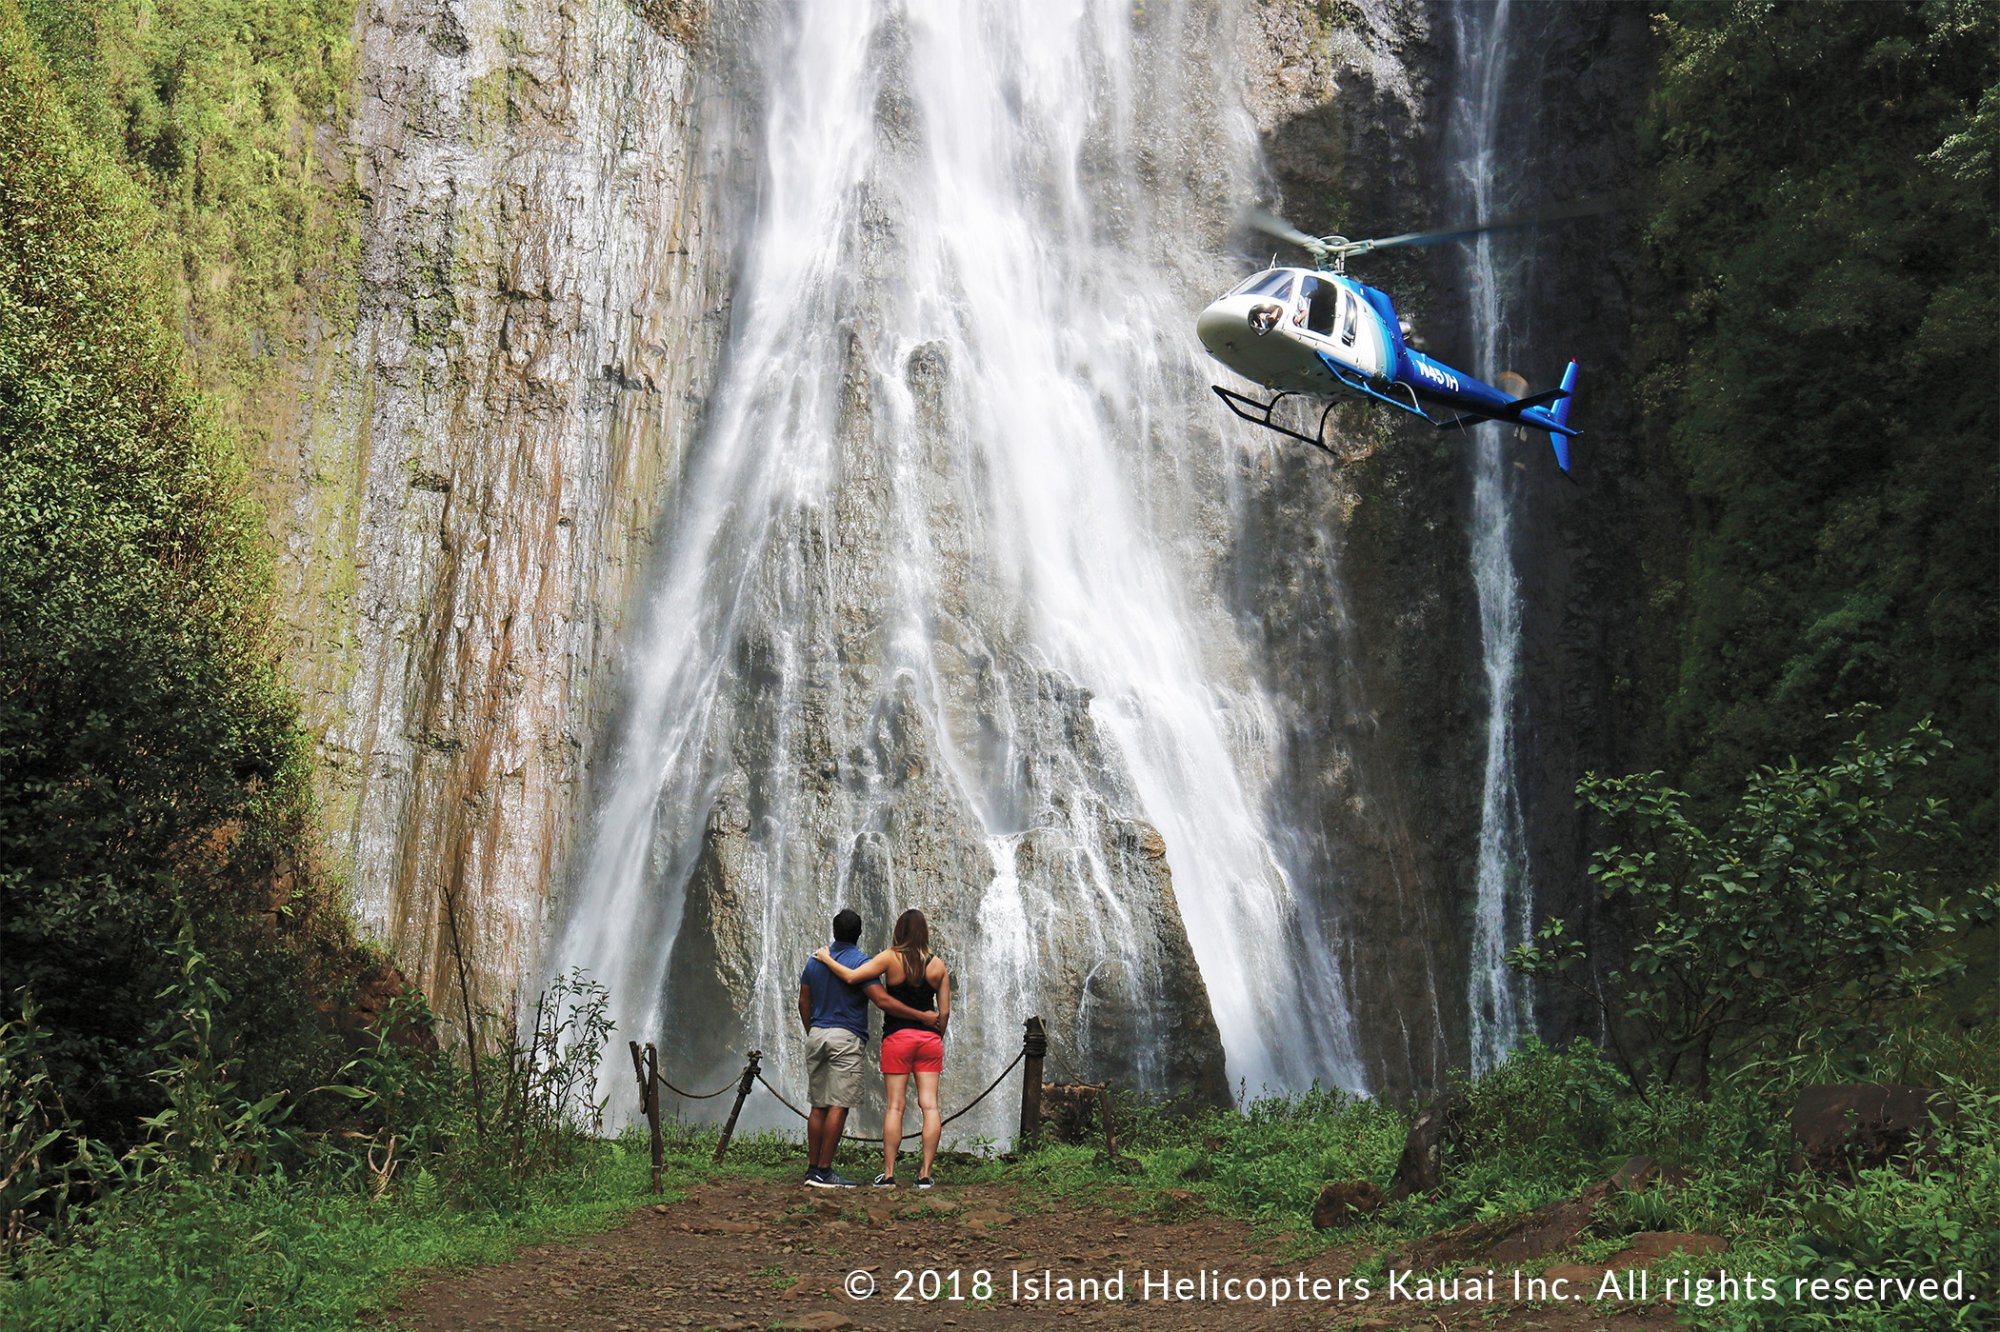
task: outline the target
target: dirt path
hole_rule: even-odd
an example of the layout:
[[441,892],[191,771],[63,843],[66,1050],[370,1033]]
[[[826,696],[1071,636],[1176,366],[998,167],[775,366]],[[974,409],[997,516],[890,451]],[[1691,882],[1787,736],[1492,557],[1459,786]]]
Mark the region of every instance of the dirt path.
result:
[[[619,1229],[588,1239],[530,1247],[506,1264],[433,1280],[407,1293],[385,1321],[433,1330],[550,1328],[642,1332],[658,1329],[811,1329],[1066,1328],[1094,1325],[1179,1329],[1373,1328],[1582,1330],[1672,1327],[1670,1307],[1514,1303],[1503,1273],[1495,1299],[1422,1302],[1416,1289],[1394,1299],[1378,1278],[1368,1299],[1310,1298],[1272,1307],[1269,1300],[1204,1294],[1200,1278],[1337,1283],[1355,1259],[1337,1250],[1287,1264],[1240,1223],[1207,1215],[1160,1221],[995,1186],[829,1192],[769,1179],[731,1179],[702,1185],[681,1203],[647,1209]],[[1079,1288],[1044,1296],[1032,1287],[1046,1272],[1061,1280],[1123,1281],[1122,1292]],[[958,1299],[919,1300],[921,1272],[931,1272],[947,1298],[956,1273]],[[990,1274],[991,1294],[978,1299],[972,1285],[981,1269]],[[850,1280],[874,1294],[857,1300],[842,1288]],[[1194,1281],[1186,1299],[1161,1282]]]

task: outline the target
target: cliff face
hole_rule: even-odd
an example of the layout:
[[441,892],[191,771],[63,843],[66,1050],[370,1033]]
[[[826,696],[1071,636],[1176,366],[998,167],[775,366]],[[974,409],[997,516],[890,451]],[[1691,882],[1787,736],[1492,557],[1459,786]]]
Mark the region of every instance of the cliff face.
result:
[[[1466,903],[1478,822],[1478,631],[1467,567],[1467,504],[1462,459],[1431,429],[1367,408],[1341,407],[1327,424],[1344,456],[1336,462],[1305,450],[1255,444],[1236,550],[1238,599],[1257,626],[1266,679],[1283,702],[1285,774],[1278,795],[1300,881],[1312,883],[1342,964],[1371,1087],[1393,1095],[1434,1085],[1465,1058]],[[1432,167],[1445,68],[1429,5],[1380,3],[1333,15],[1314,6],[1251,5],[1242,26],[1251,107],[1273,187],[1289,220],[1314,233],[1408,230],[1434,215]],[[1427,271],[1404,252],[1371,256],[1362,277],[1392,293],[1407,317],[1429,327]]]
[[267,466],[282,549],[282,606],[295,636],[294,670],[323,753],[329,832],[364,928],[386,938],[453,1018],[448,938],[455,915],[478,1005],[500,1010],[539,941],[545,896],[566,857],[589,740],[614,684],[611,649],[684,439],[699,415],[721,291],[699,181],[694,57],[701,15],[689,6],[660,5],[642,15],[616,0],[505,9],[450,0],[375,0],[357,14],[354,113],[336,148],[359,189],[361,246],[353,292],[321,301],[295,418],[277,434]]
[[[660,1033],[677,1068],[707,1067],[788,1026],[790,972],[839,904],[863,909],[875,944],[902,906],[923,905],[947,950],[988,964],[959,1024],[965,1048],[1010,1054],[1026,1010],[1041,1008],[1069,1073],[1221,1096],[1227,1075],[1422,1090],[1466,1060],[1469,935],[1486,711],[1464,440],[1349,406],[1328,422],[1338,459],[1281,444],[1219,416],[1191,340],[1164,336],[1245,270],[1228,254],[1237,207],[1261,192],[1314,232],[1458,221],[1437,185],[1454,53],[1436,7],[1388,0],[1329,6],[1254,0],[1082,11],[1059,58],[1024,36],[961,51],[936,15],[894,14],[804,37],[805,13],[751,4],[586,3],[502,11],[435,0],[376,0],[358,16],[356,110],[339,143],[360,194],[361,253],[351,304],[329,300],[274,465],[298,674],[324,750],[329,811],[360,913],[455,1017],[454,926],[477,1004],[497,1011],[537,966],[581,964],[612,985],[624,1030]],[[1545,906],[1580,892],[1574,770],[1603,753],[1607,645],[1586,610],[1605,527],[1537,479],[1518,488],[1517,570],[1529,596],[1522,799]],[[1521,25],[1520,43],[1556,53],[1509,89],[1527,204],[1617,180],[1644,24],[1587,6]],[[1592,242],[1571,236],[1517,306],[1528,346],[1557,328],[1616,343],[1618,279],[1568,282]],[[1450,361],[1465,317],[1451,265],[1406,252],[1372,257],[1367,270]],[[1284,966],[1303,1030],[1244,998],[1244,975]],[[1602,432],[1621,410],[1590,381],[1588,427]],[[1578,157],[1543,151],[1583,133],[1597,146]],[[690,996],[730,1020],[685,1021]],[[977,158],[996,135],[1016,158]]]
[[[880,946],[901,909],[921,907],[960,978],[951,1041],[971,1076],[1010,1060],[1031,1012],[1050,1022],[1053,1072],[1219,1099],[1226,1094],[1224,1043],[1254,1086],[1294,1055],[1256,1007],[1282,999],[1282,985],[1208,984],[1251,954],[1281,966],[1290,892],[1264,848],[1262,705],[1230,617],[1212,594],[1227,484],[1210,417],[1184,410],[1202,391],[1187,343],[1157,336],[1230,276],[1212,257],[1234,208],[1233,165],[1245,159],[1212,70],[1217,6],[1152,6],[1134,45],[1123,6],[1079,5],[1051,32],[1005,7],[739,8],[718,16],[713,66],[750,173],[734,193],[748,216],[722,377],[651,573],[627,699],[596,777],[589,847],[570,885],[551,964],[585,966],[610,983],[624,1030],[661,1033],[671,1066],[707,1078],[757,1045],[781,1077],[797,1075],[795,977],[839,905],[862,911],[865,945]],[[1005,1132],[997,1105],[972,1131]]]
[[[1469,1060],[1468,969],[1474,961],[1484,745],[1493,710],[1475,571],[1475,437],[1343,408],[1334,415],[1343,461],[1283,451],[1252,470],[1237,547],[1239,601],[1259,624],[1267,680],[1286,704],[1284,824],[1296,828],[1300,878],[1318,885],[1348,986],[1372,1086],[1391,1094],[1428,1089]],[[1629,308],[1629,220],[1611,214],[1510,236],[1498,273],[1500,364],[1479,364],[1463,247],[1371,254],[1360,276],[1390,292],[1428,350],[1479,375],[1518,368],[1540,387],[1570,354],[1584,361],[1578,487],[1562,483],[1539,436],[1499,441],[1505,549],[1520,610],[1510,781],[1520,810],[1521,915],[1573,910],[1585,900],[1586,832],[1572,793],[1582,771],[1620,764],[1621,680],[1632,674],[1618,627],[1632,603],[1628,566],[1617,558],[1651,491],[1620,443],[1632,418],[1625,362]],[[1375,234],[1466,222],[1448,130],[1462,82],[1488,70],[1455,47],[1464,29],[1447,5],[1370,3],[1343,7],[1252,4],[1241,25],[1249,97],[1272,182],[1288,217],[1309,231]],[[1614,5],[1513,6],[1507,16],[1493,143],[1501,214],[1613,195],[1630,181],[1649,56],[1644,17]],[[1547,1035],[1574,1031],[1572,1014],[1544,997],[1528,996]]]
[[[1656,61],[1647,15],[1627,5],[1516,6],[1512,79],[1505,91],[1499,141],[1514,207],[1525,213],[1591,199],[1619,205],[1611,211],[1538,228],[1511,242],[1505,347],[1516,368],[1540,388],[1572,356],[1580,362],[1576,484],[1561,483],[1547,463],[1547,445],[1539,435],[1510,443],[1525,464],[1511,492],[1514,558],[1522,591],[1519,768],[1536,921],[1552,913],[1588,922],[1595,906],[1585,871],[1596,831],[1576,804],[1575,785],[1583,773],[1644,770],[1660,760],[1645,748],[1653,723],[1637,683],[1659,668],[1643,658],[1661,630],[1645,604],[1648,550],[1634,535],[1675,526],[1671,487],[1640,438],[1632,361],[1633,298],[1642,249],[1637,131]],[[1539,1030],[1551,1040],[1598,1035],[1594,1021],[1561,992],[1535,994]]]

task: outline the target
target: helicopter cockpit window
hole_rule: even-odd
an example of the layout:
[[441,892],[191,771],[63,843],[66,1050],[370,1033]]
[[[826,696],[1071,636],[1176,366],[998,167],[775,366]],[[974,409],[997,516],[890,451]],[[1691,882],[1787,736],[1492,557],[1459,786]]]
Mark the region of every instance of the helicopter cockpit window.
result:
[[1294,276],[1292,272],[1285,270],[1266,270],[1248,279],[1232,294],[1268,296],[1282,302],[1289,299]]
[[1350,293],[1343,293],[1340,341],[1347,346],[1353,346],[1356,340],[1358,328],[1358,315],[1359,301]]

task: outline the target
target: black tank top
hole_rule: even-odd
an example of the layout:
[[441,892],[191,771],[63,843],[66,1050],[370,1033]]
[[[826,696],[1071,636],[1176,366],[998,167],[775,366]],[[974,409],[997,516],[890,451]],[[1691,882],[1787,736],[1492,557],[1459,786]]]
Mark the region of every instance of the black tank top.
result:
[[[935,1011],[935,990],[929,983],[925,975],[931,958],[926,956],[923,969],[914,976],[906,975],[904,981],[898,984],[885,984],[887,994],[910,1007],[925,1012]],[[884,1038],[896,1031],[908,1028],[930,1030],[925,1024],[885,1012],[883,1031]]]

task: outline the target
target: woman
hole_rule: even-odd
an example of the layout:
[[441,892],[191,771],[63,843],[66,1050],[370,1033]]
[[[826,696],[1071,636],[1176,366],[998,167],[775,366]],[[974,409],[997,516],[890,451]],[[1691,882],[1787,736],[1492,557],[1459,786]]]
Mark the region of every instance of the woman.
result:
[[943,1129],[937,1101],[943,1054],[942,1038],[950,1013],[950,975],[943,961],[930,953],[928,921],[920,911],[910,908],[896,920],[891,947],[855,969],[841,965],[824,946],[814,955],[845,983],[858,984],[882,977],[890,996],[919,1011],[936,1013],[935,1028],[885,1013],[879,1063],[885,1078],[884,1169],[873,1182],[876,1187],[893,1187],[904,1116],[908,1079],[914,1074],[922,1117],[921,1172],[916,1182],[917,1188],[931,1188],[933,1164]]

